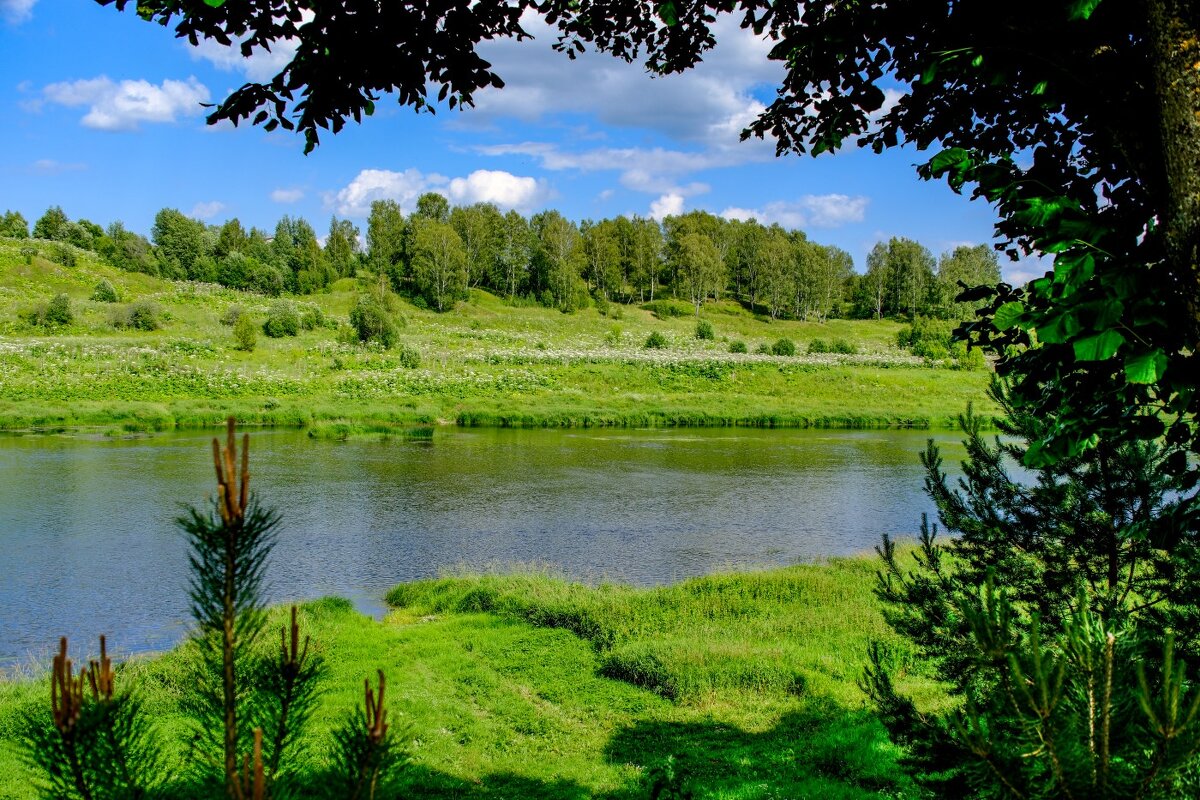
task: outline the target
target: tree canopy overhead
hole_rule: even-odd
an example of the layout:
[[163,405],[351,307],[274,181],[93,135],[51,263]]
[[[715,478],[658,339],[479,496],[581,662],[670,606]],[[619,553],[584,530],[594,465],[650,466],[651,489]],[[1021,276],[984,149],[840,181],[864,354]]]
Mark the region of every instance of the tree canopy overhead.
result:
[[[206,37],[251,52],[288,43],[296,54],[272,80],[241,86],[212,111],[209,122],[225,120],[298,130],[312,149],[325,129],[337,132],[349,118],[360,122],[385,94],[415,109],[431,109],[430,91],[453,107],[471,104],[475,91],[504,84],[477,48],[482,41],[526,37],[521,15],[535,12],[560,31],[556,47],[569,56],[589,45],[662,74],[691,68],[715,42],[713,25],[720,14],[738,14],[742,25],[777,42],[770,56],[788,67],[775,99],[745,134],[774,137],[779,152],[820,153],[855,144],[881,150],[908,142],[931,152],[920,173],[972,191],[998,208],[997,236],[1010,253],[1054,253],[1054,272],[1022,289],[999,285],[972,336],[1002,353],[1001,370],[1014,377],[1013,400],[1055,421],[1029,458],[1057,458],[1088,446],[1100,435],[1158,436],[1171,425],[1173,441],[1200,449],[1195,433],[1200,317],[1200,13],[1189,0],[1017,0],[1001,4],[970,0],[812,0],[800,4],[745,0],[455,0],[380,3],[376,0],[98,0],[168,27],[194,43]],[[887,89],[898,93],[898,101],[886,107]]]

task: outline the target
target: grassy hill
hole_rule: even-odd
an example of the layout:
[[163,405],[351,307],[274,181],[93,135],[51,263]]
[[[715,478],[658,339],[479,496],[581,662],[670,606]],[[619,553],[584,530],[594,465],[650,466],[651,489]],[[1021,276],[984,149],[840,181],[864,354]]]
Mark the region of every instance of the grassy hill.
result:
[[[569,314],[535,306],[515,306],[478,289],[454,310],[440,315],[397,300],[401,346],[390,350],[358,344],[347,322],[356,297],[373,283],[372,276],[340,280],[327,293],[285,299],[324,323],[295,337],[269,338],[261,334],[252,353],[236,349],[232,328],[221,321],[235,305],[260,325],[276,299],[210,285],[166,280],[115,270],[81,249],[69,268],[38,255],[27,260],[20,241],[0,239],[0,429],[90,426],[136,430],[211,425],[234,413],[245,423],[307,426],[336,435],[423,424],[562,426],[597,425],[943,426],[971,402],[986,409],[986,373],[956,370],[916,358],[895,347],[899,322],[834,320],[824,324],[768,320],[732,302],[709,303],[702,313],[716,332],[713,340],[697,340],[695,317],[660,318],[641,308],[616,304]],[[67,326],[42,326],[30,321],[31,313],[60,293],[68,295],[75,320]],[[148,331],[116,326],[138,300],[158,307],[161,327]],[[807,354],[813,340],[850,342],[856,355]],[[756,354],[782,337],[796,343],[796,356]],[[91,299],[103,279],[117,289],[118,304]],[[643,346],[654,331],[667,338],[663,350]],[[402,357],[400,347],[419,353],[419,367]],[[748,353],[730,353],[732,341],[746,342]]]

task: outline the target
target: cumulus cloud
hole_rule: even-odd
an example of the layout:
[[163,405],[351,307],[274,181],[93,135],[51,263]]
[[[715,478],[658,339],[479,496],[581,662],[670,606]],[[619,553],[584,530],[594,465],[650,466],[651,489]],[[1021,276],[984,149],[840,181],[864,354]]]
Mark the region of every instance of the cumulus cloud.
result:
[[456,117],[463,124],[492,124],[505,117],[537,122],[552,113],[592,113],[604,125],[654,130],[675,140],[750,151],[757,147],[755,142],[739,143],[740,131],[763,109],[752,93],[760,86],[777,84],[783,75],[784,65],[767,59],[772,43],[740,28],[736,19],[725,15],[714,26],[718,45],[704,57],[704,61],[684,74],[649,78],[641,65],[627,64],[606,54],[584,52],[573,61],[551,50],[557,32],[538,16],[528,13],[522,18],[522,26],[535,37],[535,43],[500,40],[483,44],[479,49],[506,81],[503,90],[478,92],[475,107]]
[[194,47],[187,45],[189,52],[193,59],[208,61],[222,71],[239,71],[249,80],[255,82],[267,82],[282,70],[293,58],[298,45],[291,40],[278,41],[271,51],[261,48],[255,48],[249,57],[242,56],[239,40],[229,47],[211,39],[203,39]]
[[217,201],[198,202],[191,210],[190,216],[197,219],[206,220],[215,217],[226,209],[225,203]]
[[333,207],[341,215],[351,217],[364,217],[369,214],[371,202],[384,199],[396,201],[406,214],[412,211],[419,196],[427,192],[436,192],[444,195],[453,203],[461,205],[479,202],[490,202],[503,209],[529,210],[548,197],[550,193],[544,183],[533,178],[514,175],[505,171],[477,170],[464,177],[451,179],[436,173],[425,174],[413,167],[402,172],[374,169],[364,169],[343,189],[326,195],[326,204]]
[[1007,261],[1001,260],[1001,274],[1002,280],[1014,286],[1022,286],[1031,280],[1042,277],[1046,272],[1053,269],[1053,257],[1044,255],[1030,255],[1016,261]]
[[305,193],[302,189],[296,188],[277,188],[270,193],[271,200],[277,203],[286,204],[296,203],[305,197]]
[[752,218],[764,224],[778,224],[786,228],[831,228],[862,221],[865,217],[865,212],[869,199],[862,196],[850,196],[842,194],[806,195],[794,201],[775,201],[755,209],[731,207],[721,212],[721,216],[730,219],[747,220]]
[[681,214],[684,208],[684,198],[681,194],[669,193],[661,196],[656,200],[651,203],[649,215],[654,219],[660,221],[668,216],[673,216]]
[[6,22],[14,25],[19,24],[28,20],[32,17],[32,9],[38,0],[0,0],[0,17],[4,18]]
[[144,80],[126,80],[115,82],[105,76],[98,78],[50,84],[43,89],[43,97],[48,102],[70,107],[88,106],[88,111],[80,121],[84,126],[106,131],[136,130],[141,123],[173,123],[177,117],[202,113],[200,104],[209,100],[209,90],[192,76],[186,81],[164,80],[159,86]]

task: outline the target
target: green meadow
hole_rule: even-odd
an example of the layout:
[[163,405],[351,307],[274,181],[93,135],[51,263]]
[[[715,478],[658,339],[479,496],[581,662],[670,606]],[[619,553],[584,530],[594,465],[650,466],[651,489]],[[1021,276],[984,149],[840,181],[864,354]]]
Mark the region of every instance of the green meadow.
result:
[[[357,613],[346,601],[331,598],[303,605],[300,622],[328,667],[303,769],[320,772],[333,725],[362,698],[362,679],[383,668],[388,676],[390,717],[407,748],[410,760],[389,796],[412,798],[646,798],[670,762],[676,786],[706,799],[919,797],[896,764],[897,754],[857,686],[869,640],[883,641],[905,675],[904,685],[932,708],[945,700],[938,687],[918,675],[908,648],[885,626],[873,594],[875,559],[863,557],[749,573],[713,575],[662,588],[638,589],[617,585],[583,586],[543,572],[456,576],[399,586],[387,597],[392,609],[380,622]],[[181,704],[188,690],[182,677],[192,648],[185,645],[161,656],[136,660],[118,671],[117,681],[137,684],[164,740],[180,744],[168,753],[167,770],[180,770],[192,722]],[[21,800],[36,796],[14,742],[22,715],[48,703],[48,676],[0,682],[0,796]],[[271,625],[283,624],[282,608]]]
[[[773,321],[732,301],[709,302],[700,315],[713,327],[713,339],[697,339],[695,316],[661,318],[639,307],[616,304],[566,314],[539,306],[514,305],[479,289],[448,313],[427,312],[397,298],[396,313],[403,323],[396,348],[359,345],[347,320],[356,297],[375,282],[371,275],[339,280],[325,293],[284,299],[317,324],[293,337],[269,338],[260,329],[276,300],[208,284],[166,280],[112,269],[81,249],[71,267],[23,254],[17,240],[0,240],[0,429],[45,429],[86,426],[117,430],[155,430],[216,425],[232,413],[244,424],[301,426],[325,436],[417,425],[562,426],[731,425],[825,427],[946,426],[971,402],[988,409],[986,372],[954,369],[953,364],[918,358],[897,347],[898,322],[885,320]],[[250,316],[258,333],[253,351],[238,350],[231,325],[221,324],[234,306]],[[73,322],[58,326],[36,325],[30,318],[60,293],[69,296]],[[139,301],[157,310],[158,330],[115,326]],[[849,344],[853,354],[808,352],[816,340]],[[785,338],[796,344],[796,356],[755,352]],[[92,299],[102,279],[117,289],[117,303]],[[662,350],[644,347],[654,332],[667,340]],[[733,342],[745,342],[747,353],[730,352]]]

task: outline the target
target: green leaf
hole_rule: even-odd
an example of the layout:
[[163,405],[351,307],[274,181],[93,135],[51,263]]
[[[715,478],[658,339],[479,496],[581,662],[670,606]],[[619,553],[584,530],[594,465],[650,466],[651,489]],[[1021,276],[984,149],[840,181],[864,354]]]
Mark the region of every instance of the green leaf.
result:
[[1048,85],[1048,82],[1043,80],[1038,82],[1033,88],[1031,93],[1034,95],[1040,95],[1044,94]]
[[1002,304],[996,311],[994,317],[994,324],[997,330],[1003,331],[1008,329],[1017,324],[1018,320],[1025,310],[1023,303],[1013,301]]
[[205,4],[213,8],[218,8],[224,5],[227,0],[204,0]]
[[674,0],[664,0],[658,7],[658,15],[667,27],[675,26],[678,22],[678,15]]
[[1069,6],[1068,17],[1071,20],[1085,20],[1089,19],[1099,5],[1102,0],[1076,0]]
[[1158,347],[1153,350],[1126,357],[1124,368],[1127,382],[1135,384],[1152,384],[1158,382],[1164,375],[1168,362],[1167,356]]
[[968,151],[960,147],[954,147],[942,151],[935,156],[929,163],[929,167],[932,173],[936,176],[951,168],[959,166],[968,160]]
[[1071,311],[1067,310],[1037,326],[1036,331],[1038,340],[1044,343],[1053,344],[1062,343],[1067,341],[1081,330],[1081,326],[1078,320]]
[[982,54],[977,55],[973,58],[971,63],[973,67],[977,67],[981,66],[983,62],[983,58]]
[[375,104],[372,100],[367,100],[364,105],[364,113],[368,116],[372,116],[375,110]]
[[1076,340],[1073,344],[1077,361],[1102,361],[1113,357],[1121,345],[1125,342],[1125,338],[1120,332],[1113,330],[1108,330],[1094,335]]

